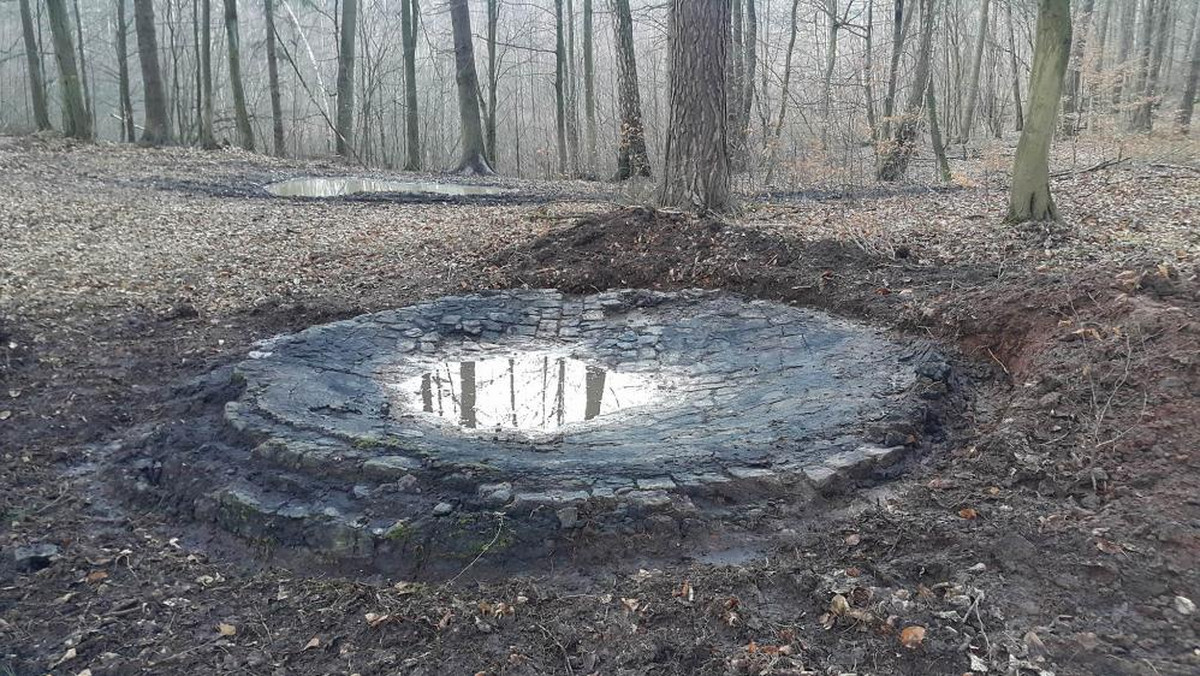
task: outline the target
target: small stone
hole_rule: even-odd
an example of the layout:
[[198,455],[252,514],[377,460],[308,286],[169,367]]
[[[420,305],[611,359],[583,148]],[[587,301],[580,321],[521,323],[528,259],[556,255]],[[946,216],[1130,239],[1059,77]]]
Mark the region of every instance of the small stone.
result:
[[1182,596],[1174,596],[1174,610],[1181,615],[1188,616],[1193,614],[1196,609],[1195,603],[1189,598]]
[[369,487],[362,485],[355,485],[352,489],[353,496],[359,499],[364,499],[370,497],[371,491]]
[[637,479],[636,483],[639,489],[648,491],[657,490],[671,490],[676,488],[676,484],[670,478],[664,477],[657,477],[659,478]]
[[575,527],[578,522],[578,511],[576,507],[572,506],[568,506],[558,510],[556,513],[562,529],[570,529]]
[[488,504],[497,506],[506,504],[511,500],[513,495],[511,483],[503,482],[504,483],[482,484],[477,488],[477,493],[481,500]]
[[383,456],[367,460],[362,464],[362,469],[365,474],[385,480],[399,477],[422,467],[422,463],[418,460],[404,456]]
[[446,516],[453,512],[453,505],[446,502],[439,502],[433,509],[433,515],[439,517]]
[[49,566],[60,558],[61,550],[57,545],[49,544],[37,544],[24,547],[17,547],[14,551],[14,558],[18,568],[25,571],[32,572],[43,569]]

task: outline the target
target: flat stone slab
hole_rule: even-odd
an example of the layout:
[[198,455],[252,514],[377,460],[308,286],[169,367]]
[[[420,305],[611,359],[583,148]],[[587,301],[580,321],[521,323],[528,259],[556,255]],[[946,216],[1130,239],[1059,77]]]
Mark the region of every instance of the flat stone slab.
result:
[[[312,328],[265,342],[235,372],[245,385],[242,396],[226,406],[226,421],[255,440],[256,471],[242,477],[264,488],[257,499],[246,496],[246,483],[213,497],[219,522],[236,531],[241,523],[257,537],[270,532],[270,520],[246,515],[254,504],[290,525],[298,518],[293,502],[270,498],[280,478],[263,479],[274,466],[294,484],[312,483],[311,497],[347,491],[335,515],[316,497],[310,511],[341,529],[322,537],[303,535],[305,542],[330,542],[349,554],[374,553],[384,541],[421,532],[437,505],[439,525],[468,514],[480,524],[477,535],[493,530],[488,513],[557,530],[630,523],[631,515],[654,511],[693,516],[710,504],[749,504],[782,497],[797,502],[896,465],[920,436],[931,372],[946,378],[945,363],[925,346],[893,342],[873,328],[806,309],[703,290],[672,293],[626,290],[581,297],[539,290],[498,292],[447,298]],[[531,403],[515,384],[517,377],[536,381],[538,373],[516,365],[531,354],[542,360],[543,401]],[[518,418],[539,413],[535,428],[523,429]]]

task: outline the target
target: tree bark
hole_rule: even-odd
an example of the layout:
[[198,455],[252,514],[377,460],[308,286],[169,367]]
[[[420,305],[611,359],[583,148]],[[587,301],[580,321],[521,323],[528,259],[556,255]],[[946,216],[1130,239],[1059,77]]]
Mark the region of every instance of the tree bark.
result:
[[493,173],[485,155],[485,146],[478,99],[478,77],[475,65],[469,10],[467,0],[450,0],[450,7],[455,53],[457,90],[462,132],[462,155],[455,173],[489,175]]
[[839,19],[839,10],[837,0],[825,0],[824,8],[829,20],[827,39],[826,61],[822,81],[822,117],[825,122],[824,128],[828,129],[828,120],[831,108],[832,90],[832,77],[836,62],[838,34],[840,28]]
[[499,0],[487,0],[487,40],[488,62],[488,102],[486,120],[486,137],[487,159],[494,169],[497,164],[497,138],[497,111],[498,99],[497,92],[499,75],[497,57],[497,35],[499,12]]
[[277,37],[274,14],[274,0],[264,0],[264,8],[266,24],[266,47],[269,82],[269,90],[272,111],[273,147],[274,154],[279,157],[285,156],[285,142],[276,46]]
[[78,139],[91,140],[93,133],[91,123],[83,97],[81,81],[77,67],[70,25],[70,19],[63,0],[46,0],[46,8],[48,12],[63,101],[64,135]]
[[1010,3],[1005,2],[1005,6],[1008,34],[1008,49],[1010,60],[1012,91],[1014,110],[1014,131],[1022,131],[1024,127],[1024,112],[1020,84],[1020,71],[1017,57],[1014,25]]
[[200,0],[202,9],[201,26],[201,43],[200,76],[203,102],[198,142],[201,147],[207,149],[213,149],[217,147],[213,129],[214,109],[212,63],[211,55],[212,51],[211,8],[212,0]]
[[354,100],[355,39],[357,23],[357,0],[341,0],[341,17],[339,25],[339,47],[336,85],[337,89],[337,124],[335,144],[337,154],[343,156],[349,155],[353,136]]
[[889,138],[892,119],[895,113],[895,97],[898,79],[899,66],[903,51],[904,31],[904,0],[895,0],[894,7],[892,30],[892,48],[889,69],[887,87],[883,104],[883,122],[881,138]]
[[1185,135],[1190,134],[1190,126],[1197,94],[1198,81],[1200,81],[1200,30],[1195,30],[1191,47],[1191,59],[1183,97],[1177,119],[1178,132]]
[[567,39],[566,64],[566,90],[565,94],[566,108],[566,127],[570,172],[572,177],[578,177],[580,173],[580,147],[576,64],[575,55],[575,20],[573,0],[566,0],[566,35]]
[[554,83],[555,91],[556,135],[558,158],[558,172],[562,175],[567,174],[568,156],[566,118],[566,65],[563,6],[563,0],[555,0],[556,41],[555,46],[555,78]]
[[930,128],[931,143],[934,153],[940,178],[943,183],[949,183],[952,177],[938,120],[935,90],[934,86],[930,85],[926,89],[926,102]]
[[237,7],[237,0],[224,0],[224,16],[227,38],[229,57],[230,78],[233,96],[236,123],[240,147],[248,151],[253,151],[255,147],[254,135],[246,105],[245,95],[241,72],[240,47]]
[[421,168],[421,162],[415,61],[418,14],[418,0],[401,0],[401,21],[404,75],[405,81],[405,111],[406,155],[404,170],[416,171]]
[[930,81],[932,41],[935,21],[935,0],[923,0],[921,4],[922,27],[913,84],[907,102],[905,113],[898,123],[889,147],[883,157],[877,175],[880,181],[896,181],[904,176],[915,150],[917,136],[922,112],[925,107],[925,89]]
[[1149,60],[1141,102],[1134,114],[1133,128],[1139,131],[1148,132],[1152,130],[1154,110],[1157,106],[1157,90],[1166,48],[1169,38],[1169,22],[1171,11],[1170,0],[1159,0],[1156,4],[1155,13],[1153,18],[1157,26],[1153,31],[1156,37],[1152,39],[1154,47]]
[[79,63],[79,71],[82,87],[84,104],[91,128],[96,128],[93,102],[89,81],[84,46],[81,15],[78,0],[73,0],[73,6]]
[[1054,132],[1064,81],[1065,72],[1069,61],[1072,32],[1069,0],[1039,0],[1039,9],[1034,57],[1030,81],[1030,101],[1028,119],[1019,141],[1014,164],[1009,210],[1007,221],[1014,222],[1058,220],[1058,214],[1049,189],[1049,151]]
[[730,4],[725,0],[671,0],[668,27],[668,46],[670,58],[669,112],[660,203],[666,206],[696,210],[700,212],[725,212],[731,207],[731,188],[728,150],[727,83],[730,40]]
[[618,94],[621,121],[618,145],[617,172],[614,180],[621,181],[637,176],[647,177],[651,175],[645,140],[633,37],[632,18],[628,0],[612,0],[615,18]]
[[980,75],[983,58],[984,49],[988,32],[990,0],[983,0],[979,28],[973,50],[967,100],[959,133],[960,142],[965,145],[969,141],[973,125],[979,95]]
[[586,138],[586,167],[589,174],[594,170],[596,163],[597,137],[595,102],[594,43],[593,37],[594,31],[594,23],[593,0],[583,0],[583,50],[584,86]]
[[1094,0],[1084,0],[1080,8],[1078,26],[1073,32],[1074,38],[1064,87],[1065,91],[1061,124],[1062,131],[1066,136],[1074,135],[1080,127],[1079,102],[1082,85],[1082,72],[1085,46],[1092,13],[1094,9]]
[[136,138],[131,95],[130,90],[130,79],[128,63],[128,56],[126,6],[125,0],[117,0],[117,24],[116,45],[118,69],[118,84],[121,120],[122,140],[126,142],[133,142]]
[[41,68],[41,63],[29,0],[20,0],[19,8],[22,25],[22,32],[28,70],[33,110],[35,123],[38,130],[47,130],[52,128],[49,116],[47,102],[45,86]]
[[749,157],[750,115],[755,92],[755,81],[757,66],[757,42],[758,24],[756,0],[745,0],[746,14],[746,24],[744,34],[744,75],[743,90],[740,100],[741,108],[738,112],[736,126],[732,131],[732,160],[734,168],[743,170],[749,167]]

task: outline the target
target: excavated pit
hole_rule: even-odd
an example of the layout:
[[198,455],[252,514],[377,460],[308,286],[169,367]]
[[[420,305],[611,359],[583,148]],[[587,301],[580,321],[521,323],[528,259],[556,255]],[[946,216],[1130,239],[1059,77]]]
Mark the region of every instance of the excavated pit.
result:
[[263,342],[234,372],[242,394],[225,406],[225,422],[247,443],[240,452],[225,451],[164,463],[162,486],[186,486],[193,516],[251,540],[311,550],[342,560],[356,559],[386,570],[411,570],[437,561],[461,564],[484,554],[525,560],[623,537],[651,534],[652,540],[677,542],[699,534],[749,527],[745,514],[802,512],[823,495],[891,476],[939,423],[933,405],[948,389],[949,365],[925,342],[894,342],[873,328],[806,309],[707,291],[668,293],[628,290],[578,297],[542,289],[452,297],[321,326]]

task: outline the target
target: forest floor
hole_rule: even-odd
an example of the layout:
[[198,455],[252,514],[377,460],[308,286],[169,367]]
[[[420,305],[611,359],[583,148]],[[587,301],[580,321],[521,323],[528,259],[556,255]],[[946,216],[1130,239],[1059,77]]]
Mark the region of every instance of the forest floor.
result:
[[[256,188],[268,179],[345,171],[333,164],[276,160],[232,151],[155,150],[0,137],[0,463],[0,675],[177,673],[318,674],[1195,674],[1200,666],[1200,280],[1200,170],[1196,148],[1165,139],[1107,167],[1112,148],[1067,149],[1051,182],[1065,220],[1055,227],[1004,226],[1003,151],[955,163],[957,187],[828,192],[749,199],[728,223],[620,206],[622,196],[599,184],[508,181],[531,196],[517,201],[271,200]],[[346,579],[241,555],[162,510],[134,506],[101,477],[108,447],[135,425],[143,429],[188,414],[178,392],[187,381],[243,358],[255,340],[331,320],[465,291],[525,286],[581,292],[614,287],[717,288],[809,306],[939,342],[956,359],[970,405],[949,442],[912,463],[901,477],[872,492],[832,500],[812,516],[787,525],[777,547],[725,564],[688,557],[603,563],[437,580]],[[51,545],[40,559],[22,548]]]

